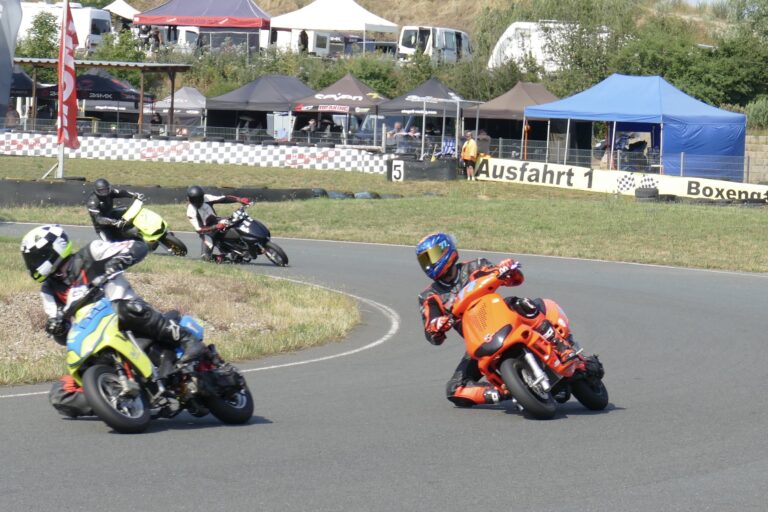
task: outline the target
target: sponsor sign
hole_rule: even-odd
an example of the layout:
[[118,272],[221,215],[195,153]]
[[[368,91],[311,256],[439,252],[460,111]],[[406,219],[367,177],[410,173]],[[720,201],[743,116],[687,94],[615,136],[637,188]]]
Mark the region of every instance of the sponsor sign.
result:
[[77,105],[75,64],[74,49],[78,43],[74,24],[68,2],[66,1],[62,19],[61,38],[58,67],[58,122],[57,139],[59,144],[71,149],[77,149],[80,145],[78,140],[76,119],[78,110]]
[[768,200],[768,186],[692,177],[667,176],[656,174],[594,169],[567,165],[492,158],[480,158],[476,167],[475,174],[477,180],[517,183],[614,194],[634,195],[636,188],[658,188],[659,194],[700,199],[725,200]]

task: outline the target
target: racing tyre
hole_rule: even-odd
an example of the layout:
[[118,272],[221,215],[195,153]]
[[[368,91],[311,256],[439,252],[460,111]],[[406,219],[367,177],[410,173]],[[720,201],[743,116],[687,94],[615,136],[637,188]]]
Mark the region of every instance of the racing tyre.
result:
[[186,245],[177,237],[171,232],[167,232],[164,236],[161,241],[174,255],[184,257],[188,251]]
[[96,415],[109,426],[119,433],[139,433],[146,430],[151,420],[149,403],[145,391],[141,390],[134,396],[122,396],[122,387],[115,369],[107,365],[94,365],[83,374],[83,385],[85,397]]
[[605,409],[609,402],[609,398],[607,389],[601,379],[593,378],[584,378],[586,379],[577,380],[571,383],[571,389],[572,393],[581,404],[588,409],[597,411]]
[[273,263],[278,266],[283,267],[288,266],[288,258],[286,254],[283,249],[273,242],[269,241],[264,246],[264,255]]
[[253,414],[254,405],[252,396],[247,386],[245,384],[239,391],[227,397],[219,396],[206,397],[203,401],[204,405],[209,409],[210,413],[224,423],[229,424],[243,424],[249,421]]
[[513,358],[506,358],[501,364],[499,369],[503,380],[512,395],[523,408],[525,412],[534,418],[539,419],[550,419],[555,416],[556,408],[556,403],[550,392],[540,392],[530,388],[528,383],[532,383],[534,379],[532,372],[524,360]]

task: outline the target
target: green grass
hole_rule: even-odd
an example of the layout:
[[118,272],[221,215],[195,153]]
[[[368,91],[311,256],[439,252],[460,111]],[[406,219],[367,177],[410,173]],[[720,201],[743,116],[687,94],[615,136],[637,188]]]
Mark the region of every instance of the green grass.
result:
[[[149,256],[146,260],[128,270],[126,275],[139,294],[152,304],[162,310],[176,309],[199,318],[206,326],[206,342],[215,343],[225,359],[234,361],[254,359],[273,354],[292,351],[341,339],[359,322],[359,313],[354,300],[342,294],[257,275],[234,266],[218,266],[195,261],[169,257]],[[0,274],[5,285],[0,289],[0,385],[51,380],[64,372],[64,349],[55,344],[43,331],[45,318],[39,296],[39,285],[29,277],[18,253],[18,240],[0,239]]]
[[[128,162],[102,162],[74,160],[68,162],[68,173],[93,179],[103,176],[118,184],[185,186],[194,183],[202,185],[287,188],[323,187],[329,190],[368,191],[403,195],[401,199],[371,200],[315,200],[257,204],[250,212],[269,226],[274,236],[378,242],[414,245],[424,234],[438,230],[455,234],[463,248],[598,259],[753,272],[768,272],[766,234],[768,230],[768,208],[758,207],[696,205],[687,203],[639,203],[630,197],[585,193],[517,184],[472,182],[387,182],[383,176],[349,172],[251,168],[238,166]],[[31,207],[27,208],[0,209],[0,220],[89,224],[84,207],[47,208]],[[50,167],[51,159],[0,157],[0,175],[33,180]],[[165,217],[175,230],[191,230],[182,205],[153,205],[149,206]],[[221,215],[229,211],[224,204],[217,209]]]

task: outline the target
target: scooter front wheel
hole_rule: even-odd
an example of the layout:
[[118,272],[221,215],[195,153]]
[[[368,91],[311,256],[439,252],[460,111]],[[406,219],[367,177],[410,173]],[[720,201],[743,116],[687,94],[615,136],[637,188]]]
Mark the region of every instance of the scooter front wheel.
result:
[[183,257],[187,255],[188,250],[185,244],[177,237],[171,232],[167,232],[161,240],[162,244],[166,246],[170,250],[172,254]]
[[115,369],[107,365],[98,364],[89,368],[83,375],[83,386],[86,399],[97,416],[116,431],[122,433],[139,433],[145,431],[151,420],[150,409],[146,393],[141,389],[133,396],[124,395],[119,377]]
[[286,254],[282,248],[273,242],[269,241],[264,244],[264,255],[273,263],[278,266],[283,267],[288,266],[288,258]]
[[556,413],[556,403],[551,393],[532,389],[529,383],[533,382],[533,373],[524,359],[512,358],[507,358],[500,364],[499,371],[504,382],[512,395],[523,408],[526,413],[537,419],[551,419]]

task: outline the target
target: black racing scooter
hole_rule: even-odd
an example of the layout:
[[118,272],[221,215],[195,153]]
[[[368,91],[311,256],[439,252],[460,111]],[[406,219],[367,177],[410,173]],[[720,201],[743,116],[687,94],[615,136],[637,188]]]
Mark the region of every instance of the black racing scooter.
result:
[[240,263],[247,263],[263,253],[274,265],[281,266],[288,266],[288,257],[282,248],[271,241],[271,234],[268,228],[261,222],[249,216],[246,210],[250,205],[242,205],[227,218],[221,221],[228,226],[225,232],[218,237],[216,242],[223,262]]

